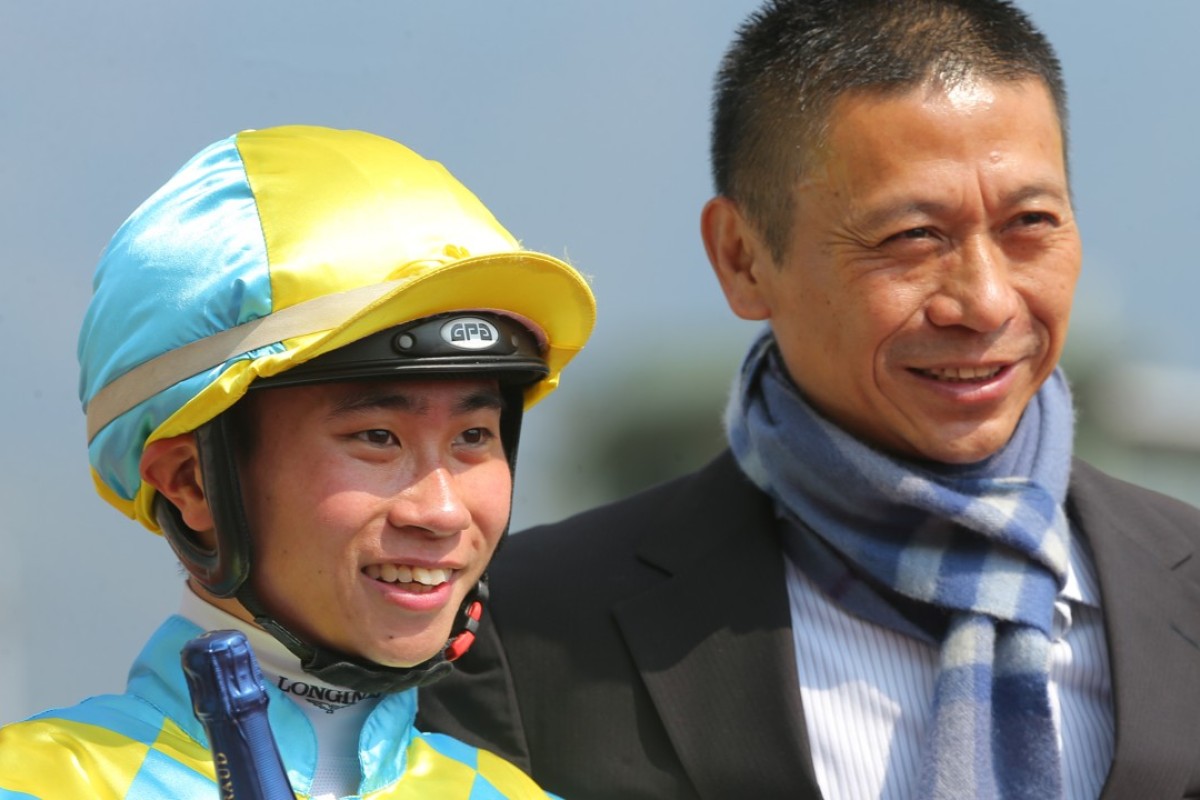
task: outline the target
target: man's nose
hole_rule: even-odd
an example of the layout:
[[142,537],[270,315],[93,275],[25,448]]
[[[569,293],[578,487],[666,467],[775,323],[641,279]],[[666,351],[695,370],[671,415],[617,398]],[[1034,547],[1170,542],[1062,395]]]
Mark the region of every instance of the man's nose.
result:
[[464,530],[470,525],[471,517],[456,476],[446,467],[440,465],[422,471],[413,482],[399,492],[392,502],[388,516],[389,523],[398,528],[420,528],[435,536],[449,536]]
[[1012,283],[1013,277],[1008,258],[999,245],[986,235],[971,237],[944,265],[939,286],[929,300],[926,314],[931,323],[940,327],[957,326],[984,333],[998,330],[1018,314],[1020,297]]

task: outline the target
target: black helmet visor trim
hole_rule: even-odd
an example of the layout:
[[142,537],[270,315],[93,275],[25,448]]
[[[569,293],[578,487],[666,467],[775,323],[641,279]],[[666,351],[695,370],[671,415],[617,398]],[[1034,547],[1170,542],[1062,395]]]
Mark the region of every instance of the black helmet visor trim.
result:
[[515,319],[489,312],[458,312],[430,317],[384,330],[295,366],[277,375],[256,379],[250,389],[268,388],[361,379],[447,378],[483,375],[494,376],[503,385],[528,385],[543,379],[549,371],[535,335]]

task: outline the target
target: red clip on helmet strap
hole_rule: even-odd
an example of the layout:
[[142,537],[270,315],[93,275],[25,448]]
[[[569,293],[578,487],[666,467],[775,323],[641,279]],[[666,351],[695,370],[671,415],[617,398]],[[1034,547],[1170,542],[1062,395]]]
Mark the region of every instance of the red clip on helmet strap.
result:
[[464,631],[452,639],[444,652],[446,660],[453,662],[466,653],[475,641],[479,622],[482,615],[483,606],[479,600],[474,600],[466,610],[464,615],[466,619]]

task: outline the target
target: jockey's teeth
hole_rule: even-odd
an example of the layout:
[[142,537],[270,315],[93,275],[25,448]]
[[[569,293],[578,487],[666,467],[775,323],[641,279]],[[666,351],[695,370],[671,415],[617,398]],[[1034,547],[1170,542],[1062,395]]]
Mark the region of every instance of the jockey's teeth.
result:
[[428,569],[420,567],[412,567],[407,565],[386,563],[384,564],[371,564],[364,568],[365,574],[372,579],[392,583],[409,583],[414,582],[428,586],[436,586],[449,580],[452,570],[437,568]]

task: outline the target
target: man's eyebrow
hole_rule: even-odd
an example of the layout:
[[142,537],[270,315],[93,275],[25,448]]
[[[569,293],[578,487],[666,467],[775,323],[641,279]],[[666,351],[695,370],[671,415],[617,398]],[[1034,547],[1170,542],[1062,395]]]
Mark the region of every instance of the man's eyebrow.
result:
[[[366,410],[394,410],[418,415],[428,413],[430,406],[428,397],[419,392],[411,393],[393,387],[377,387],[364,386],[362,390],[348,392],[334,403],[330,411],[331,417]],[[470,390],[460,395],[452,410],[453,414],[463,414],[482,409],[504,410],[504,402],[501,394],[496,388],[482,387]]]
[[935,201],[907,200],[902,200],[897,202],[886,204],[857,215],[853,219],[853,228],[857,230],[873,231],[886,226],[895,221],[911,214],[919,214],[932,217],[940,215],[948,208],[947,204]]
[[[854,227],[859,230],[876,230],[910,214],[918,214],[935,217],[944,213],[950,208],[950,204],[933,200],[905,199],[866,211],[854,219]],[[1064,187],[1054,183],[1046,182],[1024,185],[1000,197],[1002,207],[1008,208],[1033,200],[1045,198],[1061,202],[1069,201]]]

